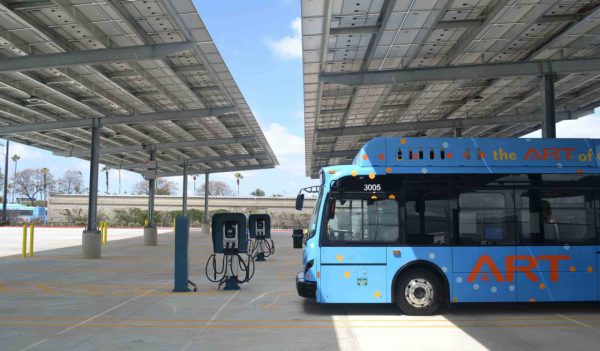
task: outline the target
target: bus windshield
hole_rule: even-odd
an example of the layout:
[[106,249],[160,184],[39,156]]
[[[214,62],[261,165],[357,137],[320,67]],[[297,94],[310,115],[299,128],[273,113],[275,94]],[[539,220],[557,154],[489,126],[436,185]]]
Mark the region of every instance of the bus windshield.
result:
[[335,242],[391,242],[397,240],[399,234],[398,211],[398,202],[394,199],[383,199],[377,200],[361,198],[353,199],[335,199],[335,217],[329,220],[327,228],[328,241]]

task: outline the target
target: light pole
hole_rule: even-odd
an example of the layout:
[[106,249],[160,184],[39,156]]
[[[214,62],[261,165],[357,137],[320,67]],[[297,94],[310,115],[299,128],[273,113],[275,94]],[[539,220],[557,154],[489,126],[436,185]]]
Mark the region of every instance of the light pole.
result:
[[7,222],[7,208],[8,194],[7,196],[8,188],[8,170],[9,156],[8,158],[9,152],[9,142],[7,139],[4,152],[5,160],[4,174],[3,195],[2,218],[3,222]]

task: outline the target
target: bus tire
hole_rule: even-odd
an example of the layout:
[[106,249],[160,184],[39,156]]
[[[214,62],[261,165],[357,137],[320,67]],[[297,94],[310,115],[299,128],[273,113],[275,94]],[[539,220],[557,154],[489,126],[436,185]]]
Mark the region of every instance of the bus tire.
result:
[[395,299],[396,306],[406,315],[430,315],[435,313],[439,308],[443,300],[444,294],[443,284],[435,273],[430,270],[422,268],[415,268],[402,273],[396,282]]

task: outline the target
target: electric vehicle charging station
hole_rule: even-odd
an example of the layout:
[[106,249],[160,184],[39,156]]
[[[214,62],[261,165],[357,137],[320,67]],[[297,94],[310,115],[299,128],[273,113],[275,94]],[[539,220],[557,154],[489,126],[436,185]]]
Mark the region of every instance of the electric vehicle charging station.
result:
[[249,244],[249,254],[257,261],[265,261],[265,258],[275,254],[275,248],[273,240],[271,238],[271,220],[269,214],[251,214],[248,221],[249,236],[251,240]]
[[[245,215],[240,213],[221,213],[215,214],[212,218],[212,229],[213,251],[207,262],[205,269],[206,276],[211,282],[218,283],[218,287],[225,285],[224,290],[240,290],[239,284],[249,282],[254,273],[254,259],[248,252],[247,219]],[[237,275],[241,272],[245,275],[241,280]],[[246,261],[240,254],[246,254]],[[218,267],[219,258],[221,262],[220,267]],[[223,255],[221,259],[219,255]]]

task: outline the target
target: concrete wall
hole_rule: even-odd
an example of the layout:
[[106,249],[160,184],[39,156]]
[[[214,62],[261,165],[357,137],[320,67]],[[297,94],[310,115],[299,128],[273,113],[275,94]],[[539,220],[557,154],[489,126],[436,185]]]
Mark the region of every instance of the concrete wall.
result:
[[[260,198],[244,197],[211,197],[209,199],[209,211],[223,210],[248,214],[252,212],[266,212],[275,217],[279,214],[286,218],[294,214],[301,214],[310,215],[316,199],[306,198],[303,211],[299,212],[295,210],[295,198],[276,198],[264,197]],[[69,210],[71,213],[80,211],[87,216],[88,195],[66,195],[50,194],[48,201],[48,221],[54,223],[67,223],[68,219],[65,210]],[[143,195],[98,195],[98,211],[110,216],[115,209],[138,208],[147,211],[148,197]],[[169,212],[182,210],[182,198],[170,196],[156,196],[155,203],[155,210],[159,212]],[[188,198],[188,209],[204,210],[204,197],[193,196]]]

